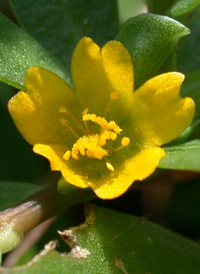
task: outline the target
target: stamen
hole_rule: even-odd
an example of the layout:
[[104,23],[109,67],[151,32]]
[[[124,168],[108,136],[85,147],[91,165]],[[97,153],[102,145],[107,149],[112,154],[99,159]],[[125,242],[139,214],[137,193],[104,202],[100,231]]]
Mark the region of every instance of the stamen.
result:
[[[66,120],[60,118],[60,121],[70,129],[73,134],[77,137],[77,141],[74,144],[71,150],[66,152],[63,156],[64,159],[67,160],[71,157],[76,160],[78,160],[80,155],[81,155],[100,160],[105,159],[107,169],[114,172],[114,167],[109,161],[106,156],[108,156],[108,150],[104,147],[109,139],[110,140],[114,141],[117,139],[117,135],[121,133],[122,129],[113,121],[107,122],[106,119],[101,117],[94,114],[88,114],[87,109],[82,112],[82,118],[83,122],[90,121],[99,125],[100,127],[99,133],[93,133],[87,125],[88,132],[90,133],[79,138],[77,134],[67,124]],[[124,147],[129,145],[130,141],[129,137],[123,137],[121,141],[121,146],[115,149],[112,149],[112,151],[117,151]]]
[[77,140],[79,137],[77,133],[69,126],[66,119],[61,118],[61,119],[58,120],[63,124],[63,125],[67,127]]
[[[91,133],[91,131],[86,122],[87,121],[85,121],[82,119],[85,127],[88,133]],[[88,113],[88,108],[86,108],[82,113],[82,117],[86,114]]]
[[114,171],[114,168],[112,164],[108,162],[106,162],[106,166],[110,171]]
[[76,118],[77,117],[75,117],[70,113],[69,113],[65,107],[59,107],[58,111],[61,113],[64,113],[71,117],[74,121],[80,130],[85,134],[86,134],[85,130],[80,123]]
[[128,146],[130,143],[130,138],[126,137],[123,137],[121,141],[121,146],[120,146],[117,148],[112,149],[113,152],[116,152],[120,150],[124,147]]
[[104,116],[105,118],[109,110],[110,106],[112,102],[113,101],[118,99],[118,94],[116,92],[112,92],[111,94],[110,92],[110,100],[107,105],[105,109]]
[[90,158],[95,158],[101,160],[103,157],[108,155],[108,151],[102,148],[103,144],[104,146],[106,142],[106,140],[101,140],[100,136],[97,134],[92,134],[94,135],[84,136],[78,139],[74,145],[73,145],[71,154],[72,158],[77,159],[79,159],[78,155],[79,153],[84,156],[85,155],[86,155]]
[[63,157],[65,160],[69,160],[71,153],[72,152],[68,151],[63,155]]
[[126,137],[123,137],[121,141],[121,145],[124,147],[128,146],[130,143],[130,138]]
[[110,135],[110,137],[112,141],[116,140],[117,136],[117,134],[113,132],[111,132]]

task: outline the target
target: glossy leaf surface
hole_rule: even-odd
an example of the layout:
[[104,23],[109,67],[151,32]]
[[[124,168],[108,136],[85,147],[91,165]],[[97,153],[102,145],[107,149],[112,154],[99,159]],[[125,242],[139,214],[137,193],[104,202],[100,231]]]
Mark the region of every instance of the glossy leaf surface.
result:
[[[135,17],[131,18],[124,23],[121,28],[116,38],[118,40],[122,42],[129,51],[131,55],[133,62],[135,73],[135,87],[137,88],[149,79],[153,77],[161,72],[174,71],[175,67],[174,66],[175,62],[174,61],[175,56],[171,55],[178,42],[180,38],[186,35],[190,32],[187,28],[178,22],[168,17],[152,14],[142,14]],[[166,60],[170,57],[170,62]]]
[[86,274],[90,273],[119,274],[123,273],[140,274],[152,273],[157,274],[178,274],[176,273],[186,274],[190,273],[199,274],[200,263],[199,259],[200,253],[200,247],[196,244],[165,229],[149,222],[126,214],[107,209],[89,205],[87,208],[89,214],[85,224],[79,227],[63,232],[63,237],[70,245],[72,249],[69,255],[59,254],[53,249],[54,243],[49,244],[43,252],[34,262],[24,266],[7,270],[7,274],[34,274],[38,273],[49,274],[57,273],[61,274],[76,273]]
[[171,9],[170,11],[170,15],[175,17],[178,16],[188,13],[192,11],[199,6],[200,6],[200,0],[179,0]]
[[35,40],[15,24],[2,14],[0,14],[0,73],[0,81],[4,82],[19,89],[24,89],[24,79],[25,73],[27,69],[33,66],[40,66],[53,71],[59,75],[67,81],[69,80],[67,73],[67,68],[65,67],[54,57]]
[[169,147],[165,147],[166,156],[160,161],[159,167],[167,169],[187,170],[196,171],[200,171],[200,140],[194,140],[187,143],[175,146]]
[[30,0],[28,1],[20,0],[11,1],[14,11],[21,26],[30,34],[39,41],[42,46],[47,49],[62,62],[66,67],[66,64],[70,72],[70,68],[71,58],[74,47],[83,36],[88,36],[95,40],[95,42],[102,46],[105,43],[113,38],[116,34],[118,29],[118,17],[117,0],[103,0],[99,1],[83,0],[85,1],[77,0]]

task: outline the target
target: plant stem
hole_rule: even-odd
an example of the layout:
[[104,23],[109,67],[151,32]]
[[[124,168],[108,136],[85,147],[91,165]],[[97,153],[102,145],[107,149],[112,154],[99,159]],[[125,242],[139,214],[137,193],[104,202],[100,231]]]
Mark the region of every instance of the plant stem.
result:
[[0,212],[0,223],[3,222],[10,224],[13,228],[25,234],[32,229],[44,221],[54,216],[65,209],[82,202],[88,201],[95,196],[90,188],[83,189],[79,188],[69,185],[66,195],[60,194],[57,189],[57,184],[51,184],[45,188],[13,206],[13,207],[6,210]]

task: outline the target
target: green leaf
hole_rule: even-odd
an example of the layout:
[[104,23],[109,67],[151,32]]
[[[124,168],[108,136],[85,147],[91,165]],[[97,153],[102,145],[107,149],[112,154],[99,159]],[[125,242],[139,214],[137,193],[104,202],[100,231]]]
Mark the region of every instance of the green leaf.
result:
[[[174,62],[170,61],[167,66],[164,65],[167,59],[171,55],[175,48],[179,39],[183,36],[187,35],[190,31],[184,26],[178,22],[168,17],[151,14],[142,14],[130,19],[121,27],[116,39],[122,42],[129,51],[132,57],[135,71],[135,84],[137,88],[144,83],[144,82],[158,74],[160,70],[163,72],[162,66],[167,67],[165,72],[174,69]],[[171,62],[172,66],[170,68],[169,63]]]
[[0,207],[0,211],[4,210],[9,207],[13,205],[23,199],[34,193],[42,188],[41,186],[34,184],[27,183],[11,182],[0,182],[0,202],[1,200]]
[[33,66],[40,66],[53,71],[67,81],[69,81],[66,68],[54,57],[35,40],[6,17],[0,13],[0,72],[0,81],[4,82],[15,87],[19,89],[24,89],[24,76],[27,69]]
[[172,17],[176,17],[184,14],[189,13],[195,9],[199,6],[200,6],[200,0],[179,0],[171,9],[169,12]]
[[180,48],[177,53],[178,55],[178,71],[180,71],[184,73],[184,74],[189,73],[195,70],[199,70],[200,68],[200,48],[199,44],[200,38],[200,17],[198,13],[197,15],[192,18],[187,26],[191,31],[191,34],[183,40],[183,42]]
[[175,274],[179,273],[184,274],[199,274],[200,264],[199,255],[200,257],[200,246],[194,243],[163,228],[142,219],[138,218],[122,213],[95,206],[87,205],[87,219],[84,225],[64,231],[61,235],[68,243],[72,249],[69,255],[57,253],[53,248],[55,244],[51,242],[33,263],[20,267],[5,270],[7,274],[40,274],[55,274],[53,273],[66,274],[78,273],[85,274],[91,273],[114,274],[130,273],[133,274],[145,274],[149,273],[158,274]]
[[165,62],[163,63],[161,67],[157,73],[157,75],[170,71],[177,71],[177,56],[176,51],[177,51],[175,47],[168,56]]
[[168,169],[185,170],[196,171],[200,171],[200,140],[194,140],[184,144],[168,147],[164,147],[166,154],[166,156],[160,161],[159,166],[161,168]]
[[95,42],[101,45],[110,40],[116,35],[118,28],[118,17],[117,0],[106,0],[96,1],[86,0],[82,1],[72,0],[31,0],[27,1],[21,0],[11,0],[14,11],[20,24],[35,38],[47,49],[61,61],[65,66],[68,65],[68,69],[70,69],[71,56],[74,48],[78,41],[84,36],[88,36],[95,40]]

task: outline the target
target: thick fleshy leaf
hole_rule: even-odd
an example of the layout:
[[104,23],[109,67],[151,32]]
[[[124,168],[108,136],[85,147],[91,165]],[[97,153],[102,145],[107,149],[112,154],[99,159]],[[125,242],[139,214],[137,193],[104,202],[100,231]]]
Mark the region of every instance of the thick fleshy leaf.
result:
[[195,70],[199,70],[200,68],[200,48],[199,44],[200,38],[200,27],[199,29],[200,21],[200,17],[198,13],[197,15],[192,17],[189,21],[187,27],[191,30],[191,34],[189,36],[185,37],[181,44],[181,47],[179,48],[177,52],[178,60],[178,71],[182,72],[185,74],[189,73]]
[[137,141],[141,144],[158,146],[167,143],[180,135],[193,120],[195,108],[193,100],[189,97],[181,98],[179,93],[182,82],[184,78],[183,74],[175,72],[170,72],[154,77],[148,81],[137,90],[135,91],[132,112],[133,127],[136,129],[134,133]]
[[4,210],[10,207],[21,200],[38,191],[42,188],[41,186],[34,184],[30,183],[18,182],[0,182],[0,202],[1,200],[0,207],[0,211]]
[[[151,14],[142,14],[135,17],[129,19],[121,28],[119,32],[116,37],[116,39],[122,42],[129,51],[132,57],[134,67],[135,75],[135,85],[137,89],[140,86],[149,79],[153,77],[158,74],[166,60],[172,52],[176,46],[180,38],[190,33],[189,29],[184,26],[178,22],[168,17]],[[167,66],[167,70],[162,72],[166,72],[174,69],[173,61],[171,70],[169,65]]]
[[106,1],[108,0],[95,1],[87,0],[82,1],[72,0],[31,0],[27,1],[21,0],[13,0],[11,2],[15,13],[19,22],[23,27],[26,30],[35,38],[47,49],[54,55],[66,66],[70,69],[71,56],[74,48],[78,41],[84,36],[88,36],[95,40],[100,45],[101,45],[110,40],[116,35],[118,28],[118,17],[117,0]]
[[159,166],[160,168],[169,169],[183,170],[200,171],[200,140],[194,140],[187,143],[175,146],[169,147],[164,147],[166,154],[166,155],[160,162]]
[[[124,118],[131,107],[133,94],[133,79],[134,79],[132,62],[129,54],[125,47],[121,43],[114,41],[107,43],[102,49],[89,38],[83,37],[78,44],[73,54],[72,61],[72,78],[76,93],[83,110],[87,108],[89,113],[94,113],[100,116],[106,116],[110,119],[116,119],[117,123],[116,115],[120,119]],[[113,94],[115,98],[112,99]]]
[[6,17],[4,15],[0,14],[0,73],[0,81],[1,81],[20,89],[24,89],[24,81],[25,73],[27,69],[33,66],[40,66],[53,71],[59,75],[68,82],[69,80],[68,74],[66,66],[64,66],[35,40]]
[[199,7],[200,5],[200,0],[179,0],[171,9],[169,12],[172,17],[180,16],[181,15],[192,12],[194,9]]
[[200,249],[199,245],[145,220],[126,214],[95,206],[87,205],[87,217],[86,222],[83,226],[69,229],[59,234],[65,239],[72,249],[70,254],[60,254],[54,250],[56,244],[52,242],[45,246],[45,250],[32,262],[26,265],[7,269],[1,268],[2,273],[11,274],[34,274],[38,273],[47,274],[55,274],[53,273],[66,274],[78,273],[85,274],[92,273],[115,274],[129,273],[134,274],[144,274],[148,273],[161,274],[175,274],[179,273],[184,274],[199,274],[200,264],[199,255],[200,257]]
[[177,50],[175,47],[168,56],[167,58],[157,73],[157,75],[167,72],[172,71],[177,71]]

